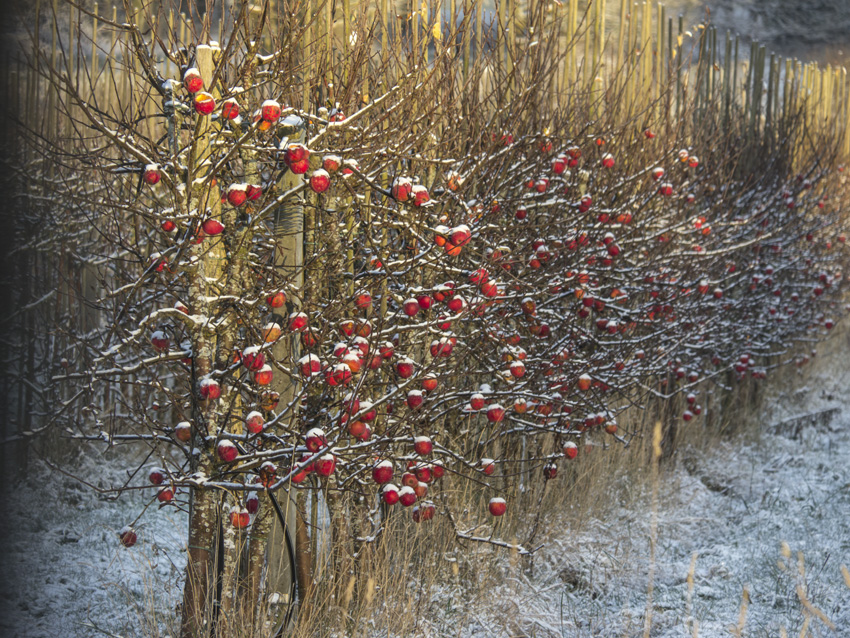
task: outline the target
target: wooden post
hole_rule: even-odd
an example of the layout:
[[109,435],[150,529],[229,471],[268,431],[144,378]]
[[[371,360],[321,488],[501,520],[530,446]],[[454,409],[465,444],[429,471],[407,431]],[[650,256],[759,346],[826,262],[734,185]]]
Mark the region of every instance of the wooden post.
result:
[[665,75],[664,71],[665,67],[665,46],[664,29],[666,22],[666,11],[664,6],[661,2],[657,3],[656,23],[656,47],[655,54],[656,58],[655,85],[655,89],[654,96],[657,102],[656,117],[661,117],[662,113],[662,103],[661,99],[665,89],[664,86]]
[[625,65],[626,70],[624,100],[625,112],[630,115],[633,107],[632,100],[634,93],[636,71],[634,45],[637,3],[632,4],[632,11],[629,13],[625,44]]
[[626,48],[626,43],[624,42],[626,25],[627,6],[628,0],[620,0],[620,10],[619,17],[618,36],[616,52],[616,60],[615,77],[620,77],[620,72],[627,57]]
[[642,30],[641,53],[642,72],[643,80],[641,87],[641,96],[643,100],[642,109],[646,109],[651,100],[651,88],[653,64],[652,51],[652,31],[651,27],[652,19],[652,11],[650,0],[644,0],[642,10]]
[[845,100],[844,105],[845,110],[844,117],[844,160],[846,161],[850,156],[850,87],[847,86],[847,72],[846,68],[842,67],[842,71],[841,80],[842,84],[845,88],[844,95]]
[[769,62],[769,69],[767,93],[767,99],[765,113],[765,134],[769,131],[771,136],[773,135],[772,111],[773,105],[773,98],[774,84],[776,80],[775,75],[775,70],[774,66],[775,62],[775,54],[771,52]]
[[[187,574],[183,603],[182,638],[194,638],[203,632],[202,628],[212,613],[211,601],[215,595],[216,555],[213,548],[220,521],[220,497],[211,490],[197,489],[191,492],[190,505]],[[209,171],[210,141],[210,123],[208,118],[203,118],[196,127],[195,151],[190,160],[188,183],[192,188],[186,203],[188,213],[196,208],[202,214],[209,208],[215,215],[221,210],[217,187],[201,185]],[[214,248],[207,248],[200,244],[192,248],[199,260],[199,268],[190,286],[190,306],[197,312],[209,315],[210,282],[220,277],[223,258],[221,244]],[[193,365],[196,383],[213,372],[216,355],[217,340],[200,332],[193,336]],[[203,425],[212,435],[217,435],[222,425],[213,405],[202,405],[199,401],[193,414],[196,429]],[[213,76],[213,51],[208,45],[199,45],[196,50],[198,70],[207,82]],[[208,474],[212,471],[212,459],[203,454],[192,469]],[[202,439],[196,435],[193,445],[203,446]]]
[[[57,111],[57,107],[58,97],[55,83],[51,82],[48,85],[48,136],[54,140],[58,138],[57,131],[58,122]],[[57,0],[52,0],[52,6],[53,10],[51,23],[52,27],[52,33],[50,66],[51,70],[57,70],[57,40],[58,36],[57,13],[58,13]]]
[[[304,286],[304,208],[302,195],[296,195],[293,200],[278,207],[274,214],[275,267],[283,278],[288,279],[293,288],[301,292]],[[297,491],[281,492],[277,496],[286,519],[286,530],[277,518],[268,521],[271,539],[284,539],[284,534],[289,535],[289,543],[296,548],[296,556],[300,556],[300,560],[310,559],[310,553],[303,546],[305,539],[296,537],[296,524]],[[290,567],[286,553],[288,545],[278,540],[269,545],[266,553],[269,572],[266,577],[265,596],[275,593],[288,595]],[[297,337],[293,336],[288,339],[281,339],[273,346],[272,353],[275,361],[284,362],[298,359],[300,346]],[[275,375],[272,388],[281,395],[279,405],[284,406],[292,403],[298,391],[296,382],[281,375]],[[302,143],[304,139],[304,122],[296,116],[289,116],[281,124],[280,131],[292,143]],[[304,579],[312,573],[312,565],[298,565],[299,580],[298,585],[300,604],[305,605],[312,584]],[[288,171],[279,184],[278,192],[285,192],[302,183],[299,176]],[[289,417],[288,427],[297,430],[297,413],[294,409]],[[297,307],[293,299],[292,311],[296,311]],[[258,536],[262,538],[265,534],[261,531]]]

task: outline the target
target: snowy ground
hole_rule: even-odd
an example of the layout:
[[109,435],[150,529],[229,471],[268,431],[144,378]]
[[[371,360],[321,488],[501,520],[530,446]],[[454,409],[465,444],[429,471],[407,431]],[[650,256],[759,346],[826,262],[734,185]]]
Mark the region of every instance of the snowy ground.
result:
[[[850,637],[850,588],[841,577],[840,564],[850,565],[850,372],[842,358],[848,350],[845,337],[818,358],[816,371],[794,388],[779,388],[763,420],[767,424],[829,407],[841,408],[831,424],[803,428],[799,438],[768,432],[758,442],[730,441],[705,454],[685,454],[677,469],[660,482],[652,637],[695,636],[695,620],[701,637],[730,636],[739,619],[744,587],[749,593],[744,637],[780,636],[780,626],[797,637],[806,616],[795,589],[801,582],[808,598],[836,627],[831,631],[821,619],[810,619],[810,636]],[[165,622],[179,597],[186,518],[174,509],[150,507],[138,523],[139,544],[130,551],[119,546],[116,531],[136,517],[146,504],[140,493],[114,502],[43,466],[35,479],[17,486],[6,496],[0,529],[3,539],[4,582],[0,586],[0,635],[27,638],[55,636],[59,629],[63,638],[92,637],[100,635],[157,636],[164,630],[140,626],[153,618]],[[587,523],[580,532],[551,537],[536,558],[533,575],[506,569],[506,577],[488,594],[467,602],[460,611],[436,597],[432,625],[451,630],[450,635],[564,637],[643,636],[649,566],[650,494],[646,492],[627,508],[614,509],[605,520]],[[121,465],[92,455],[83,465],[92,469],[91,483],[121,480]],[[689,595],[688,570],[696,553],[693,592]],[[804,556],[805,576],[799,576],[797,551]],[[791,558],[781,557],[782,541],[790,546]]]
[[[662,478],[659,495],[657,558],[655,568],[651,637],[730,637],[740,621],[744,588],[750,593],[742,635],[751,638],[780,636],[783,626],[790,636],[800,636],[806,616],[810,616],[807,636],[850,637],[850,579],[845,584],[840,565],[850,565],[850,372],[844,359],[848,350],[845,337],[842,347],[825,350],[817,372],[793,389],[779,388],[763,419],[766,424],[779,424],[790,417],[833,407],[840,409],[831,423],[804,427],[799,437],[765,432],[758,441],[731,440],[707,454],[686,453],[677,471]],[[520,570],[505,569],[504,583],[463,608],[464,636],[620,637],[643,636],[648,586],[651,497],[648,490],[634,503],[584,527],[580,533],[548,537],[530,578]],[[833,624],[834,629],[804,610],[796,591],[799,584],[809,602]],[[459,618],[441,614],[437,624],[445,627]],[[696,554],[692,593],[689,595],[688,574]],[[791,551],[790,557],[782,557],[783,541]]]
[[[161,631],[142,628],[153,619],[159,619],[162,628],[173,614],[169,607],[179,600],[184,559],[182,549],[185,544],[185,516],[172,508],[149,507],[137,524],[138,544],[130,550],[118,543],[118,530],[135,519],[143,510],[149,499],[136,492],[114,500],[36,462],[30,481],[14,487],[5,497],[5,516],[0,519],[0,535],[3,539],[3,577],[0,586],[0,635],[18,638],[37,638],[61,636],[65,638],[90,638],[107,635],[136,636],[159,636]],[[98,448],[91,448],[80,466],[89,469],[84,478],[95,485],[120,484],[124,469],[131,466],[99,453]]]

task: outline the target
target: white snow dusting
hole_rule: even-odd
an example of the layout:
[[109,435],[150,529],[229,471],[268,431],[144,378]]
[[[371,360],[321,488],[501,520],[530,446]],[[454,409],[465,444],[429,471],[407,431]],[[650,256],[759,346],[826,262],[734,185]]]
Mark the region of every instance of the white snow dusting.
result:
[[[841,357],[849,335],[836,335],[836,344],[814,360],[815,369],[797,390],[775,387],[762,420],[766,426],[828,408],[839,408],[831,422],[764,432],[758,439],[730,438],[711,451],[681,450],[677,467],[660,481],[651,637],[658,638],[693,636],[696,622],[701,638],[729,636],[738,621],[744,587],[750,596],[744,634],[747,638],[778,636],[781,626],[792,636],[798,635],[806,613],[796,591],[799,584],[810,602],[836,627],[833,631],[820,618],[810,618],[811,635],[830,638],[850,635],[850,589],[845,585],[838,566],[850,563],[850,437],[850,373]],[[88,637],[108,632],[120,636],[169,635],[176,625],[174,607],[181,599],[187,517],[175,508],[152,506],[134,523],[153,491],[132,491],[115,501],[36,461],[29,478],[7,489],[5,509],[0,525],[5,540],[5,571],[0,593],[0,634],[28,638],[52,637],[60,627],[65,638]],[[625,506],[614,502],[603,520],[586,521],[579,530],[553,520],[538,540],[546,544],[534,557],[533,570],[512,566],[508,552],[483,546],[503,578],[480,594],[452,584],[433,590],[429,611],[421,623],[423,635],[451,635],[475,638],[504,636],[615,637],[643,635],[649,569],[650,495],[648,486]],[[120,483],[130,458],[91,447],[77,464],[89,482],[103,485]],[[130,523],[139,535],[133,548],[122,547],[117,532]],[[696,553],[692,595],[686,576]],[[804,556],[805,578],[799,576],[798,551]],[[790,558],[780,554],[783,541],[791,548]],[[133,484],[146,484],[145,472]]]

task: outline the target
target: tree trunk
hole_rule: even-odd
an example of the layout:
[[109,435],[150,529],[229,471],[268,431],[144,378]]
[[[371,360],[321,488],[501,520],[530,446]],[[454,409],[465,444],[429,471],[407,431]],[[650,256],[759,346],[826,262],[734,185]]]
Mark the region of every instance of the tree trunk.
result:
[[181,638],[200,638],[208,635],[212,623],[207,610],[211,608],[211,596],[215,589],[211,584],[215,577],[214,562],[215,555],[213,548],[216,529],[219,523],[219,516],[215,494],[207,490],[195,490],[191,497],[186,583],[184,588],[183,611]]
[[[221,519],[218,495],[204,489],[194,489],[191,496],[189,524],[189,557],[185,584],[181,638],[195,638],[208,635],[212,626],[212,601],[216,593],[217,567],[213,544]],[[207,299],[216,292],[210,282],[220,278],[225,266],[223,250],[220,244],[202,243],[193,246],[192,250],[198,259],[198,269],[191,278],[189,288],[189,302],[193,312],[206,316],[215,311]],[[215,215],[220,209],[220,198],[217,186],[212,185],[201,191],[197,185],[196,178],[203,178],[209,169],[209,122],[204,121],[197,129],[197,136],[194,156],[190,158],[187,180],[189,196],[185,202],[187,214],[195,208],[202,211],[210,208]],[[205,436],[218,436],[222,425],[213,400],[198,401],[196,397],[193,401],[194,430],[192,444],[201,454],[192,458],[193,470],[208,477],[214,471],[214,462],[205,442]],[[216,335],[206,335],[200,328],[192,336],[193,377],[192,382],[192,394],[197,397],[197,383],[213,372],[216,359]],[[202,45],[197,48],[198,67],[202,77],[211,78],[213,74],[212,48]]]
[[[248,586],[246,590],[246,608],[256,610],[259,614],[266,609],[268,601],[259,599],[264,593],[281,595],[282,590],[289,591],[288,583],[293,566],[287,563],[297,558],[288,554],[287,535],[292,543],[297,546],[298,540],[297,535],[293,538],[296,525],[294,495],[282,493],[278,497],[287,523],[283,526],[273,511],[271,501],[265,496],[261,497],[261,508],[269,513],[255,524],[248,550]],[[275,265],[280,275],[289,278],[290,282],[300,293],[303,289],[303,247],[304,207],[300,197],[295,197],[294,202],[277,210],[274,220],[275,250]],[[274,375],[272,387],[280,396],[279,406],[289,405],[296,396],[297,386],[294,380],[278,372]],[[299,344],[294,337],[280,339],[272,349],[273,361],[284,363],[297,359],[299,354]],[[281,130],[290,137],[292,143],[303,142],[303,123],[287,128],[282,125]],[[288,171],[278,186],[281,191],[287,191],[300,183],[299,177]],[[268,557],[276,557],[267,566],[265,581],[265,593],[261,588],[263,566],[267,563]],[[298,412],[294,409],[289,416],[289,426],[294,425]],[[296,310],[296,299],[286,303],[290,310]],[[254,618],[255,626],[262,627],[264,623],[262,618]],[[268,548],[268,542],[280,543],[279,547]]]

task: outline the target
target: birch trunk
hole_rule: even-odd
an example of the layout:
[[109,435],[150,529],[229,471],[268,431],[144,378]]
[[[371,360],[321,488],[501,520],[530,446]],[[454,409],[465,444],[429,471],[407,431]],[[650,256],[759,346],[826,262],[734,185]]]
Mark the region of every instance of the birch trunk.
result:
[[[212,626],[212,600],[215,596],[216,564],[215,539],[221,520],[218,495],[206,490],[195,489],[191,496],[189,522],[189,537],[187,573],[184,595],[181,638],[208,636]],[[221,204],[217,187],[203,179],[209,166],[209,121],[204,118],[196,129],[195,148],[189,163],[187,182],[188,189],[187,212],[197,209],[197,213],[203,215],[208,207],[214,214]],[[190,280],[189,293],[190,306],[195,313],[209,318],[214,310],[208,299],[218,292],[212,282],[217,282],[224,269],[224,257],[220,242],[216,245],[206,241],[192,246],[198,265]],[[218,436],[222,426],[215,402],[194,400],[194,434],[192,444],[200,452],[192,458],[193,469],[198,475],[209,476],[215,467],[211,450],[206,450],[205,436]],[[216,359],[216,335],[201,327],[193,335],[193,391],[197,397],[197,383],[214,372]],[[210,47],[201,45],[197,48],[198,68],[204,78],[211,78],[213,74],[213,53]]]

